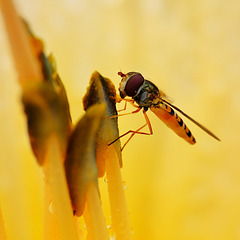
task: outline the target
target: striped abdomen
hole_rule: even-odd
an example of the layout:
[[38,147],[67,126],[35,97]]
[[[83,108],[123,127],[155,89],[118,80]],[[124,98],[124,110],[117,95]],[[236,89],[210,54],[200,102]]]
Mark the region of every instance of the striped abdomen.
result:
[[178,135],[184,139],[191,144],[195,144],[196,142],[195,138],[193,137],[191,132],[183,121],[171,107],[166,104],[162,102],[161,101],[158,105],[154,105],[150,107],[151,111],[155,113],[157,117],[161,120]]

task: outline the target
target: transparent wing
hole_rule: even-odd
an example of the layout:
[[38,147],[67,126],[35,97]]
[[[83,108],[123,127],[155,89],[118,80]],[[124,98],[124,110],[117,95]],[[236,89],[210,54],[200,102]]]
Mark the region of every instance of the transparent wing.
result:
[[184,116],[190,120],[204,131],[214,138],[219,141],[221,141],[218,137],[205,127],[201,124],[182,111],[182,110],[172,104],[166,100],[162,98],[160,98],[161,100],[162,101],[169,105],[170,106],[174,109],[181,113]]
[[161,99],[164,99],[169,102],[172,103],[174,102],[174,99],[167,95],[161,90],[159,90],[161,97]]
[[154,96],[158,98],[163,102],[167,104],[173,108],[174,109],[181,113],[181,114],[190,120],[200,128],[208,134],[214,138],[219,141],[221,141],[218,137],[209,130],[204,126],[195,120],[185,113],[180,109],[176,106],[171,103],[171,101],[168,101],[166,97],[167,97],[165,93],[161,91],[160,92],[162,96],[163,97],[160,97],[156,95]]

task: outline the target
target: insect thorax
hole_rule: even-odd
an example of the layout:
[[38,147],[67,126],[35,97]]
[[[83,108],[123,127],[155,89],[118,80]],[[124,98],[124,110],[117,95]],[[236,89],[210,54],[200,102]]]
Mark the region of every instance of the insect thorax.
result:
[[[137,93],[133,98],[140,107],[144,107],[147,108],[151,106],[159,104],[160,100],[161,99],[157,98],[160,97],[160,93],[158,88],[151,82],[147,80],[145,80],[143,84],[139,89]],[[157,95],[158,97],[156,97]]]

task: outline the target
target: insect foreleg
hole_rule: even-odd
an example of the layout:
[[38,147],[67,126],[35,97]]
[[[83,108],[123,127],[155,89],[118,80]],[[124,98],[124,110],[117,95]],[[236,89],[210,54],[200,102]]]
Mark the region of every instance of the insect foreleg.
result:
[[[136,102],[132,99],[121,99],[121,101],[125,101],[125,104],[123,109],[118,110],[118,112],[126,110],[127,103],[129,103],[133,106],[137,108],[139,108],[139,106],[133,103]],[[120,102],[119,100],[118,102]]]
[[123,108],[123,109],[118,110],[117,112],[125,111],[127,106],[127,102],[126,100]]
[[127,113],[123,114],[115,115],[105,118],[106,119],[116,118],[116,117],[128,115],[136,113],[138,113],[141,109],[139,106],[138,109],[132,112]]

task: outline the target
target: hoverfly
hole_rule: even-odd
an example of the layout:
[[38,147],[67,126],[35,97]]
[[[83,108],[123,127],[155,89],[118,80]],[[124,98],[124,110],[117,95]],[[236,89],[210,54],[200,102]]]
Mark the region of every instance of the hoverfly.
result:
[[[118,115],[119,116],[125,115],[138,112],[143,108],[143,113],[147,123],[136,131],[131,130],[120,136],[108,145],[113,143],[122,137],[132,132],[131,136],[124,145],[122,149],[123,149],[132,137],[136,134],[142,134],[149,135],[153,134],[152,128],[150,122],[146,113],[149,108],[160,120],[161,120],[171,129],[178,135],[189,143],[194,144],[197,142],[191,132],[181,118],[176,112],[177,111],[190,120],[194,123],[204,131],[217,140],[220,141],[220,139],[205,127],[196,121],[181,110],[177,107],[172,104],[167,100],[167,96],[160,90],[157,87],[157,86],[150,81],[145,79],[140,73],[136,72],[130,72],[126,74],[119,72],[118,73],[122,78],[119,87],[119,91],[121,99],[126,101],[132,103],[133,106],[137,107],[137,110],[130,113]],[[148,124],[149,133],[139,131]],[[131,97],[131,99],[125,99],[126,96]],[[136,103],[137,105],[133,104]]]

